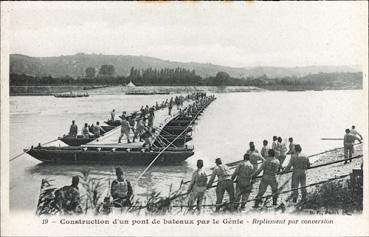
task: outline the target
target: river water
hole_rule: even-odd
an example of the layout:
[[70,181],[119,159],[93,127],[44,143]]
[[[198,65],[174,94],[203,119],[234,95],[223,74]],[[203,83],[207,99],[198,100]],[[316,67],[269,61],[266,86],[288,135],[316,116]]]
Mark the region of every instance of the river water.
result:
[[[225,163],[242,159],[243,155],[247,148],[249,141],[254,141],[259,150],[264,139],[271,141],[273,134],[286,139],[294,136],[295,142],[302,145],[304,153],[308,155],[320,152],[328,149],[342,146],[342,141],[320,141],[321,137],[343,137],[345,128],[355,124],[358,131],[364,133],[363,129],[365,125],[363,102],[365,93],[361,90],[347,91],[315,91],[293,92],[276,91],[216,94],[217,99],[209,106],[198,120],[193,132],[193,139],[190,143],[195,146],[195,154],[183,163],[176,166],[154,166],[145,174],[138,184],[134,186],[137,197],[144,199],[145,194],[154,190],[166,194],[169,190],[172,183],[175,189],[182,179],[188,180],[196,166],[196,160],[202,158],[207,169],[213,167],[215,158],[221,157]],[[154,105],[155,101],[161,101],[174,95],[123,95],[120,90],[116,89],[102,93],[92,93],[86,98],[55,98],[51,96],[22,96],[10,97],[10,158],[20,153],[25,148],[52,140],[68,132],[71,120],[75,120],[80,130],[84,122],[91,123],[109,118],[110,111],[114,108],[118,111],[132,111],[137,110],[143,105]],[[86,168],[90,169],[94,177],[105,178],[107,188],[108,179],[114,179],[114,167],[110,166],[78,165],[46,165],[26,154],[10,163],[10,205],[11,211],[34,211],[36,206],[42,178],[51,178],[56,186],[61,186],[69,184],[73,175],[80,174],[79,170]],[[145,167],[123,167],[126,176],[133,184]]]

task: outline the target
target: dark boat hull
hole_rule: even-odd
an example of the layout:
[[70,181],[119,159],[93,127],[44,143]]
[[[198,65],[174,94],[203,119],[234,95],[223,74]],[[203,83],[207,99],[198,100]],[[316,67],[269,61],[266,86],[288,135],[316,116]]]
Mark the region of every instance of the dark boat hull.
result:
[[192,128],[191,127],[175,126],[166,126],[162,129],[161,134],[163,135],[167,134],[166,133],[174,135],[178,135],[182,133],[185,129],[186,130],[185,133],[191,132],[192,130]]
[[[159,151],[110,151],[84,150],[81,148],[77,149],[54,147],[50,148],[42,147],[40,148],[35,148],[28,151],[27,153],[37,159],[46,163],[69,164],[112,164],[135,165],[149,165],[159,153]],[[159,157],[154,164],[157,165],[179,164],[194,154],[193,150],[175,150],[171,151],[164,151]]]
[[88,143],[94,140],[95,139],[94,137],[86,138],[79,138],[67,136],[64,137],[60,139],[60,140],[70,146],[80,146]]

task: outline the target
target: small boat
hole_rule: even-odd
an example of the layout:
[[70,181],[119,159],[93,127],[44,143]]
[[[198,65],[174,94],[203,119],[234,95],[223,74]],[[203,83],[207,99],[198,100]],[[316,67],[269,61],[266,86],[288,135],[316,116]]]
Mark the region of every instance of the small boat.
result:
[[103,148],[95,147],[54,147],[56,146],[45,147],[39,146],[26,151],[31,156],[43,162],[47,163],[70,164],[87,164],[91,163],[98,164],[112,164],[135,165],[148,165],[159,155],[160,155],[154,164],[159,165],[179,164],[194,154],[193,148],[169,148],[162,152],[161,149],[155,149],[148,151],[142,148],[134,148],[130,149],[126,148],[102,147]]
[[94,140],[95,138],[92,136],[89,137],[91,138],[84,138],[83,136],[79,135],[76,137],[71,136],[67,135],[59,139],[63,142],[70,146],[80,146],[88,143]]
[[83,97],[87,97],[90,95],[87,93],[75,93],[69,92],[71,93],[64,93],[54,94],[54,97],[59,98],[72,98]]

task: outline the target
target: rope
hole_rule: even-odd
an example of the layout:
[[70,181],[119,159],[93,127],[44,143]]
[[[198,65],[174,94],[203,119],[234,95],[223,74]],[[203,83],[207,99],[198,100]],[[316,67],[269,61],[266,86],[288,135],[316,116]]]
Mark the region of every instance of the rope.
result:
[[[19,154],[13,157],[9,160],[10,162],[18,158],[29,151],[29,149],[26,149],[26,150]],[[47,142],[43,144],[40,145],[43,146],[56,141],[60,139],[58,138],[56,139],[55,139],[51,141]]]
[[[343,179],[351,175],[349,174],[345,174],[347,175],[343,175],[332,178],[322,181],[303,186],[283,191],[276,192],[275,194],[266,195],[261,197],[257,199],[256,198],[248,200],[245,202],[232,202],[232,204],[237,204],[246,203],[262,199],[267,199],[274,196],[274,195],[278,195],[288,193],[305,188],[306,188],[327,183],[332,182],[339,179]],[[172,205],[169,207],[181,207],[179,208],[188,207],[195,207],[198,205],[187,206],[189,205]],[[208,204],[199,205],[202,207],[210,207],[217,206],[217,204]],[[188,194],[189,193],[184,193],[177,195],[175,197],[169,198],[172,200],[181,196]],[[129,207],[137,207],[141,209],[146,207],[149,205],[145,205],[135,206],[134,205]],[[228,203],[224,203],[222,204],[218,204],[219,205],[223,206]]]

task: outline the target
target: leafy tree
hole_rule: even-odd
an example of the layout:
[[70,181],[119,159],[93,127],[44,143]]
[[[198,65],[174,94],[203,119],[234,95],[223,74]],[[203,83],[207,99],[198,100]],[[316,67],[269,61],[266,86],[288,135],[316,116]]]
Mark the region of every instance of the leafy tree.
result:
[[93,67],[87,67],[85,71],[86,77],[90,79],[94,78],[96,74],[96,69]]
[[115,69],[113,65],[101,65],[100,69],[99,70],[99,75],[105,77],[110,77],[114,75],[115,71]]

